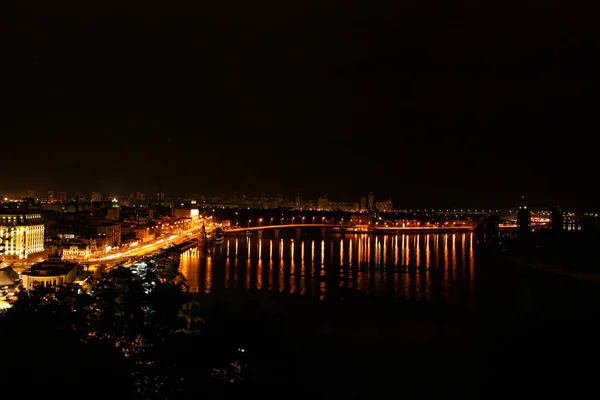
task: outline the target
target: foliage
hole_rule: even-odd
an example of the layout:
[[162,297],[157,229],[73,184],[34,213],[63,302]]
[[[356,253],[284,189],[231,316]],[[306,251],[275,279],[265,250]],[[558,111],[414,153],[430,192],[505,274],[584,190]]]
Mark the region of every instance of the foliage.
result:
[[192,328],[192,323],[198,323],[204,320],[197,314],[201,307],[200,303],[194,300],[183,304],[179,311],[178,316],[184,318],[186,322],[186,326],[185,331],[187,333],[193,333]]
[[[32,382],[46,395],[48,387],[70,386],[75,394],[79,390],[93,390],[95,395],[128,394],[145,398],[181,398],[197,393],[207,393],[216,385],[240,382],[243,364],[236,353],[237,347],[232,343],[215,342],[210,339],[200,303],[189,298],[182,284],[163,283],[149,270],[142,276],[137,276],[128,268],[119,267],[98,276],[91,284],[89,293],[82,293],[79,286],[67,285],[56,289],[38,287],[30,291],[21,291],[12,307],[0,316],[0,343],[4,343],[5,357],[7,348],[15,350],[14,356],[0,367],[3,377],[18,387]],[[107,385],[98,384],[98,380],[111,383]]]

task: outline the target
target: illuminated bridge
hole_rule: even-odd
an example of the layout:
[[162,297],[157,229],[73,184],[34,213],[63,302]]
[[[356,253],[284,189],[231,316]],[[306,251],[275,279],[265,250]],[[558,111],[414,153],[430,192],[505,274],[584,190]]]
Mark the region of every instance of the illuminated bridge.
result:
[[241,233],[255,231],[260,235],[266,230],[271,230],[275,232],[276,238],[282,230],[290,229],[294,229],[299,233],[302,229],[309,228],[318,228],[323,232],[331,230],[341,232],[356,233],[398,232],[420,232],[425,231],[429,232],[466,231],[471,231],[476,227],[475,223],[461,225],[445,226],[412,226],[408,227],[396,226],[374,225],[360,225],[338,224],[292,224],[272,225],[245,227],[234,227],[225,229],[223,234],[234,233]]

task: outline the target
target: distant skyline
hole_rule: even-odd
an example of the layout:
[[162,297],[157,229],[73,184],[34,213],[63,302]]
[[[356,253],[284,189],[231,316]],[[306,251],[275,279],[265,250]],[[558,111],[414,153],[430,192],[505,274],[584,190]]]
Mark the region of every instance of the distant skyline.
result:
[[17,5],[2,27],[8,42],[0,57],[7,78],[3,86],[2,151],[0,191],[21,191],[34,187],[122,193],[132,191],[153,192],[162,183],[165,193],[281,193],[315,198],[323,193],[334,199],[356,199],[370,191],[408,206],[435,207],[439,206],[506,207],[515,204],[522,194],[535,203],[557,204],[570,209],[590,209],[600,203],[600,192],[596,189],[597,151],[589,135],[598,129],[595,105],[599,42],[592,40],[593,15],[546,3],[523,2],[517,7],[490,8],[445,3],[367,2],[276,4],[266,0],[244,4],[207,4],[178,0],[157,6],[123,4],[118,11],[111,6],[60,0],[52,8],[36,0]]
[[[220,196],[224,201],[232,200],[235,195],[240,201],[244,194],[248,200],[258,199],[263,195],[270,199],[274,199],[279,194],[283,195],[284,201],[294,201],[296,195],[300,195],[302,201],[316,201],[321,197],[326,196],[331,201],[341,203],[361,202],[362,197],[367,198],[371,192],[375,197],[376,201],[383,201],[392,200],[395,209],[408,209],[412,208],[433,209],[454,209],[458,208],[485,209],[504,209],[517,207],[522,204],[549,206],[558,206],[568,211],[587,212],[595,212],[600,211],[600,207],[585,208],[581,207],[571,207],[526,196],[518,196],[504,203],[482,203],[476,204],[472,202],[450,203],[430,201],[426,203],[411,203],[402,199],[396,199],[391,195],[386,195],[381,192],[372,191],[363,193],[353,197],[346,197],[332,196],[326,193],[313,195],[298,193],[265,192],[267,191],[249,192],[235,191],[216,193],[191,192],[187,193],[171,193],[162,189],[166,198],[173,200],[178,198],[199,200],[203,196],[208,201]],[[89,191],[75,190],[52,190],[55,197],[61,192],[66,192],[70,200],[77,193],[90,194],[94,192],[100,193],[103,198],[120,197],[126,197],[131,194],[142,193],[146,196],[146,200],[151,202],[157,200],[158,190],[146,192],[138,190],[124,192],[93,190]],[[23,191],[15,190],[0,191],[0,196],[7,194],[17,195],[26,194],[27,190]],[[49,190],[36,190],[36,198],[45,199]]]

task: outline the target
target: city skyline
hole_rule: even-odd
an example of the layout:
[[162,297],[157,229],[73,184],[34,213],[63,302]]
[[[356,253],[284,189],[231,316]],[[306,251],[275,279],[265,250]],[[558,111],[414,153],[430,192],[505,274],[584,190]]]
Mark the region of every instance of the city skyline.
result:
[[[444,204],[440,203],[432,206],[424,206],[420,204],[412,205],[402,201],[396,201],[390,196],[384,197],[372,192],[366,193],[357,198],[333,198],[325,194],[314,197],[302,196],[301,192],[290,196],[279,193],[255,193],[233,192],[229,194],[203,194],[195,193],[184,195],[171,195],[162,191],[161,201],[163,205],[176,207],[180,205],[212,207],[212,206],[239,207],[250,206],[254,209],[261,208],[290,208],[310,210],[320,209],[333,211],[362,212],[369,209],[375,208],[388,211],[449,211],[454,210],[477,211],[510,210],[526,205],[541,209],[549,209],[557,207],[564,212],[575,212],[590,215],[598,212],[598,208],[583,209],[566,208],[556,204],[535,202],[522,196],[505,205],[489,204],[482,206],[476,206],[468,204]],[[105,193],[96,191],[86,192],[76,191],[47,191],[29,190],[23,193],[13,192],[0,192],[0,209],[3,204],[10,208],[10,203],[30,198],[42,203],[74,203],[78,198],[81,203],[100,202],[117,202],[121,205],[154,205],[158,204],[159,193],[130,192],[126,194],[110,192]]]
[[370,190],[423,208],[440,204],[507,205],[523,194],[534,202],[586,209],[600,203],[593,181],[595,148],[586,144],[588,132],[596,126],[591,89],[595,71],[589,35],[564,23],[565,10],[531,3],[490,13],[495,17],[483,20],[479,8],[466,5],[452,8],[426,5],[343,4],[325,13],[307,6],[301,10],[265,2],[251,6],[239,4],[240,14],[217,4],[210,10],[182,1],[156,9],[123,6],[122,13],[103,13],[87,5],[64,4],[58,25],[54,10],[42,6],[34,13],[25,6],[16,9],[6,28],[15,35],[3,57],[9,78],[3,92],[9,101],[2,123],[5,166],[0,171],[0,191],[25,190],[31,187],[74,188],[78,190],[125,193],[132,189],[150,193],[161,184],[168,193],[270,192],[353,199]]

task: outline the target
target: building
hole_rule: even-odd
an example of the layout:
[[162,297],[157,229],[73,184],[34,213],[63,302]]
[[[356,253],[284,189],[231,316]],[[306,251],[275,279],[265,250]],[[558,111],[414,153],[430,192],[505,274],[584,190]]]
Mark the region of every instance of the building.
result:
[[145,243],[154,240],[156,237],[155,229],[154,226],[147,225],[149,226],[139,226],[135,228],[134,227],[135,238],[139,240],[141,243]]
[[0,215],[0,236],[4,245],[3,253],[0,257],[5,262],[20,262],[35,261],[44,254],[44,223],[41,214],[33,213],[4,213]]
[[0,290],[2,290],[14,288],[19,280],[19,276],[17,272],[15,272],[13,268],[9,266],[0,268]]
[[102,197],[101,193],[97,192],[92,192],[90,198],[91,202],[98,202],[102,201]]
[[183,207],[181,208],[176,208],[174,213],[174,217],[179,218],[189,218],[193,220],[195,220],[199,219],[199,209],[197,208]]
[[372,192],[368,194],[367,208],[370,210],[375,210],[376,208],[376,202],[374,194]]
[[393,209],[393,203],[391,199],[390,197],[390,199],[383,201],[377,201],[376,204],[376,209],[383,212],[391,212]]
[[116,207],[112,206],[114,207],[110,207],[107,211],[106,219],[114,221],[119,221],[120,219],[120,208]]
[[27,290],[32,290],[35,286],[53,287],[75,282],[77,274],[77,263],[63,261],[58,257],[50,257],[48,260],[35,264],[27,270],[21,274],[22,284],[23,288]]
[[362,196],[360,202],[360,208],[361,212],[363,212],[367,210],[367,198],[366,196]]
[[77,260],[82,261],[87,259],[95,253],[97,249],[95,240],[81,239],[71,240],[65,241],[61,243],[60,251],[64,260]]
[[318,210],[330,210],[330,207],[331,205],[329,200],[326,195],[323,196],[318,198],[318,206],[317,204]]
[[115,248],[120,246],[121,242],[121,224],[118,222],[107,220],[92,220],[88,222],[88,227],[90,234],[90,239],[96,239],[97,247],[102,248]]

